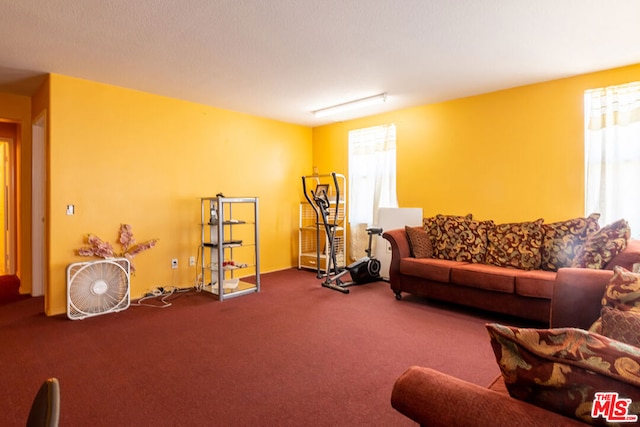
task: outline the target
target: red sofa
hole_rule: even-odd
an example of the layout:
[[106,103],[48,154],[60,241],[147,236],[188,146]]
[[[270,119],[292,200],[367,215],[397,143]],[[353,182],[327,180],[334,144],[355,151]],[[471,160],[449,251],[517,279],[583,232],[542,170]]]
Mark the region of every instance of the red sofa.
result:
[[[410,368],[398,378],[394,385],[391,397],[391,403],[394,408],[414,421],[424,426],[454,427],[459,426],[526,426],[539,427],[585,425],[585,424],[520,400],[510,397],[500,376],[487,388],[458,379],[425,367],[414,366]],[[550,308],[550,326],[554,328],[571,327],[586,329],[600,316],[601,303],[605,287],[613,275],[613,271],[575,268],[565,268],[558,271],[551,297],[548,301]],[[391,236],[401,234],[392,232]]]
[[[403,292],[438,300],[455,303],[541,322],[548,322],[553,303],[555,286],[564,268],[554,271],[535,269],[526,270],[479,263],[433,258],[418,258],[411,256],[410,244],[405,228],[386,231],[383,236],[390,244],[392,256],[389,271],[390,286],[397,299],[401,299]],[[607,263],[604,270],[584,268],[578,273],[565,272],[563,277],[567,280],[578,280],[602,279],[603,275],[610,275],[614,266],[619,265],[631,271],[634,263],[640,263],[640,240],[628,240],[626,248]]]

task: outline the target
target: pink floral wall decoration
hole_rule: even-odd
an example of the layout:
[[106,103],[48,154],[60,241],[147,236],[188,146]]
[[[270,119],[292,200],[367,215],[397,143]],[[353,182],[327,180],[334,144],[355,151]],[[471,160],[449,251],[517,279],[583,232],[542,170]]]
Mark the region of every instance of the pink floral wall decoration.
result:
[[136,243],[132,230],[132,226],[128,224],[122,224],[120,225],[118,242],[120,246],[121,250],[116,252],[112,244],[101,239],[97,236],[93,234],[88,234],[86,238],[87,246],[84,246],[77,250],[79,256],[94,256],[103,258],[126,257],[130,262],[132,274],[135,271],[135,266],[132,259],[138,254],[146,250],[153,248],[157,243],[159,239],[154,239],[148,240],[142,243]]

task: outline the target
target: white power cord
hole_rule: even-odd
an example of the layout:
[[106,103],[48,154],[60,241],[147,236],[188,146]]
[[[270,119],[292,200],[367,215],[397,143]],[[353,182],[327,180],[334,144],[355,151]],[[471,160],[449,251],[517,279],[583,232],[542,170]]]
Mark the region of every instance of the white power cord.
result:
[[[173,304],[167,301],[168,298],[175,294],[180,293],[184,293],[189,292],[194,288],[181,289],[176,287],[166,288],[159,287],[154,289],[141,298],[130,304],[133,306],[143,306],[155,308],[165,308],[169,307]],[[155,301],[159,301],[161,305],[145,303],[145,301],[152,300],[150,299],[155,299]]]

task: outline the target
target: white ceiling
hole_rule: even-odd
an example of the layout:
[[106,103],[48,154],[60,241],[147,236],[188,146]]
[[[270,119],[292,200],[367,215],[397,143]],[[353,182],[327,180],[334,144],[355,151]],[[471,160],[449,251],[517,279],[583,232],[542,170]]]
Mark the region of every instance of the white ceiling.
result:
[[[0,91],[30,95],[45,73],[53,72],[308,126],[315,126],[330,122],[332,118],[315,119],[310,111],[387,91],[387,103],[356,112],[363,115],[415,106],[631,64],[640,63],[640,0],[67,0],[0,0]],[[355,114],[337,119],[354,118]]]

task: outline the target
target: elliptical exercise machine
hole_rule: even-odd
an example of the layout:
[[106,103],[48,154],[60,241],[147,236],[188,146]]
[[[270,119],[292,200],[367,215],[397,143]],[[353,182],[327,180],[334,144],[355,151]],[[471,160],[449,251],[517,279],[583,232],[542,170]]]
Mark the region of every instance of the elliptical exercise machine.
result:
[[[317,184],[316,189],[307,192],[305,176],[302,180],[305,197],[315,211],[319,244],[319,229],[320,223],[325,230],[329,246],[329,252],[326,267],[326,273],[323,277],[318,271],[318,278],[325,277],[322,286],[344,293],[349,293],[349,286],[365,284],[383,280],[380,274],[381,262],[372,256],[372,242],[373,236],[382,234],[383,230],[379,227],[370,227],[366,229],[369,236],[368,248],[365,250],[366,256],[357,260],[341,270],[337,266],[337,261],[335,240],[336,230],[338,226],[338,209],[340,197],[340,191],[335,172],[331,173],[336,190],[335,211],[331,216],[331,205],[328,195],[328,184]],[[351,276],[351,282],[343,282],[341,278],[349,272]],[[317,249],[319,258],[320,249],[318,244]],[[322,223],[318,221],[322,218]]]

